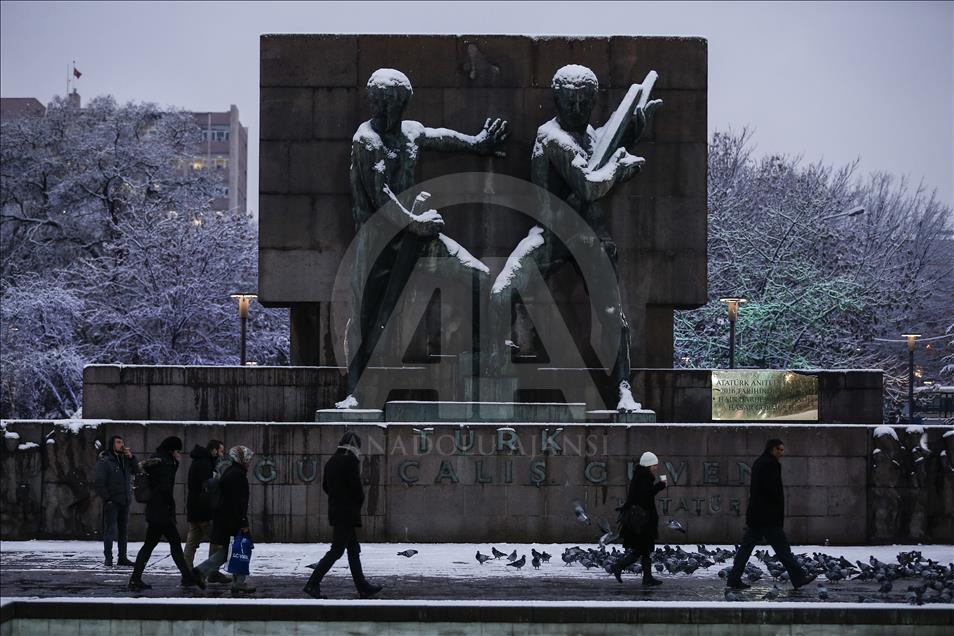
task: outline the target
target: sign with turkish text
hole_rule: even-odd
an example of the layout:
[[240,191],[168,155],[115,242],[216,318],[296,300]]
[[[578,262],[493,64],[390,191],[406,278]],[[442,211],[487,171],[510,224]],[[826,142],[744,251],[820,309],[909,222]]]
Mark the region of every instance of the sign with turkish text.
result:
[[711,374],[712,398],[712,420],[717,421],[818,421],[818,381],[815,375],[790,370],[764,370],[734,369],[730,370],[713,370]]

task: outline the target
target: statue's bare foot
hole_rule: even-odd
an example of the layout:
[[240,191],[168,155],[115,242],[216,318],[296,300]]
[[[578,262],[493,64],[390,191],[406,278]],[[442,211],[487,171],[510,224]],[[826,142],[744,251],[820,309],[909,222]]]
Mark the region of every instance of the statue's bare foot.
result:
[[617,412],[634,412],[642,410],[642,406],[634,398],[631,389],[630,383],[627,381],[622,381],[619,385],[619,401],[617,407]]
[[336,403],[335,406],[336,409],[354,409],[358,407],[358,402],[354,395],[350,394],[343,400]]

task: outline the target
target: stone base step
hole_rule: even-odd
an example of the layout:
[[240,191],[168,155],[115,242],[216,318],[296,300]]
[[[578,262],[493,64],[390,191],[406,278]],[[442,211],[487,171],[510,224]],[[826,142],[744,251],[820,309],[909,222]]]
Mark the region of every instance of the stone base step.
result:
[[383,421],[384,410],[380,409],[331,409],[318,409],[315,414],[315,421],[320,423],[363,422],[379,422]]
[[656,415],[655,411],[643,409],[633,412],[621,412],[614,410],[590,410],[586,412],[587,422],[594,423],[656,423]]
[[385,421],[392,422],[552,422],[564,423],[584,422],[586,418],[585,403],[503,402],[408,401],[388,401],[385,406]]

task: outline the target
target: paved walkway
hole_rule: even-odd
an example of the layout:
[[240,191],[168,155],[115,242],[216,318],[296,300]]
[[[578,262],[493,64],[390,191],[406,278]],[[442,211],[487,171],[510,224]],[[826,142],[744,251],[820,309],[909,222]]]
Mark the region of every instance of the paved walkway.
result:
[[[577,563],[567,566],[560,561],[561,546],[537,546],[537,550],[549,547],[554,560],[536,570],[528,566],[517,572],[502,559],[480,565],[473,559],[474,545],[418,545],[420,553],[408,559],[395,554],[411,546],[399,544],[368,544],[362,547],[365,570],[371,580],[386,587],[378,597],[383,600],[416,599],[424,600],[659,601],[724,601],[724,581],[716,575],[724,564],[688,575],[657,575],[665,584],[655,588],[644,588],[636,575],[624,575],[623,585],[598,568],[587,569]],[[166,548],[157,548],[143,578],[154,587],[136,595],[125,589],[131,568],[106,568],[101,561],[101,545],[95,542],[3,542],[0,546],[0,597],[73,597],[218,598],[231,597],[230,586],[210,584],[205,591],[179,587],[179,577]],[[311,572],[305,565],[317,560],[327,546],[265,544],[257,546],[253,557],[251,582],[258,587],[256,598],[307,599],[300,590]],[[848,581],[826,582],[829,602],[858,602],[860,595],[872,601],[903,603],[908,584],[899,579],[890,594],[879,593],[877,582]],[[325,579],[322,590],[329,598],[343,600],[357,598],[344,557]],[[779,602],[819,602],[815,583],[795,592],[790,585],[779,583]],[[774,584],[763,579],[741,595],[743,600],[759,601]],[[931,558],[941,558],[952,549],[948,546],[919,547],[933,552]],[[505,549],[528,553],[531,546],[500,545]],[[883,558],[885,548],[870,548]],[[140,544],[131,544],[133,558]],[[889,547],[897,552],[910,546]]]

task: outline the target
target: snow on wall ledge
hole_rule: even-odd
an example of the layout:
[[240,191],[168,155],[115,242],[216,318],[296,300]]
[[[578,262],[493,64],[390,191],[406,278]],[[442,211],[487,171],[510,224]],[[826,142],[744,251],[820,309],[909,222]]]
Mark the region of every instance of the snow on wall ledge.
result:
[[[366,491],[363,536],[370,541],[470,542],[474,541],[595,542],[592,529],[576,521],[571,502],[581,500],[591,518],[611,520],[625,492],[632,463],[646,449],[656,453],[671,486],[656,499],[662,521],[660,542],[727,543],[737,541],[743,527],[751,464],[770,436],[785,440],[786,529],[794,542],[850,544],[954,540],[954,473],[948,459],[954,455],[954,439],[945,427],[925,427],[921,435],[895,428],[895,435],[874,436],[875,426],[639,425],[620,426],[553,424],[480,425],[393,423],[348,425],[364,439],[361,462]],[[0,423],[5,442],[0,451],[0,535],[4,539],[45,538],[83,539],[99,537],[101,504],[91,488],[98,443],[118,433],[142,460],[167,435],[182,436],[187,449],[215,437],[230,445],[245,444],[257,453],[250,472],[252,523],[262,541],[313,542],[329,538],[321,471],[346,427],[338,424],[135,421],[8,421]],[[184,486],[189,460],[184,458],[177,477],[179,522],[185,532]],[[132,535],[141,538],[144,528],[141,505],[133,504]],[[686,536],[663,527],[673,517],[688,530]]]

